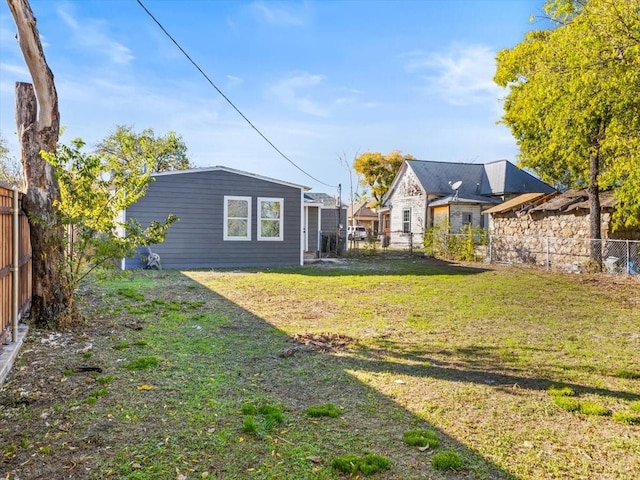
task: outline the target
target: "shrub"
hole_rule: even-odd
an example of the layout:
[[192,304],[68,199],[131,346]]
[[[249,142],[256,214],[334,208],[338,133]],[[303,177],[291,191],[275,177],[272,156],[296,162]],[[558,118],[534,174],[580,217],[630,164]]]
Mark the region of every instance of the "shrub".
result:
[[629,379],[640,379],[640,372],[625,370],[620,369],[615,371],[615,376],[620,378]]
[[435,468],[443,471],[459,469],[462,465],[462,460],[460,456],[457,452],[450,450],[444,450],[433,455],[432,460],[432,466]]
[[406,431],[403,435],[403,440],[407,445],[423,447],[427,446],[431,448],[435,448],[439,446],[439,441],[437,437],[436,433],[430,430],[423,430],[420,429],[416,430],[412,430]]
[[635,401],[630,404],[630,406],[631,410],[635,412],[640,413],[640,401]]

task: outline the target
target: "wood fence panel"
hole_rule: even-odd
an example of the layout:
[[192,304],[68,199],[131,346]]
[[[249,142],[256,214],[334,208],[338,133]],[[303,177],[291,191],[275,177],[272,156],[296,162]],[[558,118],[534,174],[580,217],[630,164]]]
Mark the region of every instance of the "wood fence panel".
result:
[[[13,240],[13,190],[0,184],[0,343],[4,343],[11,332],[13,314],[12,310],[13,288],[13,276],[12,272],[14,251]],[[18,250],[19,282],[18,291],[19,319],[23,316],[29,308],[31,300],[32,278],[32,265],[31,261],[32,253],[29,234],[28,217],[20,210],[19,219],[19,241]],[[22,194],[19,194],[19,204],[21,206]]]

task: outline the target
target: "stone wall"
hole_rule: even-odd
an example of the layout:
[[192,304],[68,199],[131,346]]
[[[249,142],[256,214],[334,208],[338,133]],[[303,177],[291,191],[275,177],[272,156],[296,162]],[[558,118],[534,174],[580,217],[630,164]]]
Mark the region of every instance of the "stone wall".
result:
[[[492,236],[491,251],[492,262],[527,263],[541,265],[549,265],[561,268],[584,265],[589,261],[591,248],[589,214],[583,210],[576,210],[571,212],[548,211],[544,212],[512,212],[491,215],[489,232]],[[603,212],[601,225],[603,241],[609,238],[610,212]],[[603,245],[603,258],[609,255]]]

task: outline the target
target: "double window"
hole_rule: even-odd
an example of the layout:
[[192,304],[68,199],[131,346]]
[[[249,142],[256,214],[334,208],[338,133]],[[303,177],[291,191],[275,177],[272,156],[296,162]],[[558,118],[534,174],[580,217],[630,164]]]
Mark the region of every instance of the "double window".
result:
[[[228,241],[252,241],[252,197],[234,196],[224,196],[224,221],[223,240]],[[257,241],[283,241],[283,206],[284,200],[280,198],[271,198],[257,197],[257,227],[258,231],[257,236]]]

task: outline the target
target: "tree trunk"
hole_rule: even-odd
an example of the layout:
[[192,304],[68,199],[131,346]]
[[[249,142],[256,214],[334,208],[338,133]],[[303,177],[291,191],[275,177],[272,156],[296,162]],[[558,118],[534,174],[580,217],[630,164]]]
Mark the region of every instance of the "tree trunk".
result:
[[62,268],[64,260],[63,236],[55,205],[60,199],[60,191],[52,166],[41,157],[40,151],[55,152],[59,134],[59,121],[58,100],[52,73],[46,62],[34,16],[27,0],[7,0],[18,30],[18,40],[34,84],[16,83],[16,120],[21,150],[21,159],[24,170],[27,187],[23,205],[29,219],[32,249],[33,289],[31,316],[36,324],[57,327],[68,313],[67,308],[70,304],[67,283]]
[[590,174],[588,190],[590,227],[591,249],[591,259],[601,266],[602,256],[601,242],[596,240],[601,240],[601,213],[598,182],[600,158],[598,150],[593,150],[590,155],[589,176]]

